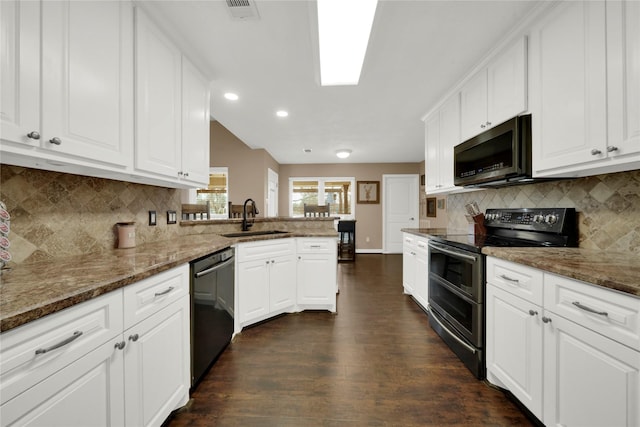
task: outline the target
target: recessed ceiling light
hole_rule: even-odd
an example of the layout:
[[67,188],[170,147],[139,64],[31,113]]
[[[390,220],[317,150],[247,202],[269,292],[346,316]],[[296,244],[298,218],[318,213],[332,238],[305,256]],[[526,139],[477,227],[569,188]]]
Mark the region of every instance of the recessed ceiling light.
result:
[[354,85],[358,84],[376,10],[378,0],[347,1],[339,0],[318,0],[317,4],[319,39],[319,47],[321,82],[321,86],[348,85]]
[[224,94],[224,97],[228,100],[235,101],[239,99],[238,95],[234,93],[228,92]]
[[276,112],[276,115],[279,117],[286,117],[290,114],[288,112],[283,110],[280,110]]
[[348,149],[343,149],[336,151],[336,154],[338,158],[344,159],[349,157],[352,151]]

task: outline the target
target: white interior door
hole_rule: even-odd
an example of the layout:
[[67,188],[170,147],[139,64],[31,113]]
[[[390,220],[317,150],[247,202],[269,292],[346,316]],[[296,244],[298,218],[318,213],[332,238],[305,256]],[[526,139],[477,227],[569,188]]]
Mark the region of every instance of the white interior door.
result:
[[266,203],[267,208],[266,210],[267,212],[266,217],[274,217],[278,216],[278,182],[279,176],[276,172],[269,168],[268,169],[268,197]]
[[403,174],[401,175],[383,175],[382,201],[383,205],[383,253],[402,253],[403,242],[401,229],[406,228],[417,228],[419,221],[419,178],[418,174]]

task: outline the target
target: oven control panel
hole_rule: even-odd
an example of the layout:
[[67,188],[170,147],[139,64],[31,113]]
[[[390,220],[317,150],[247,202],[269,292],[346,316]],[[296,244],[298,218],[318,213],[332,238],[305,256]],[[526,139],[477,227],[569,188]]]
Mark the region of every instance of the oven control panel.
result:
[[569,224],[575,221],[575,210],[571,208],[522,208],[520,209],[487,209],[484,222],[485,226],[490,227],[516,229],[562,233],[565,228],[565,224]]

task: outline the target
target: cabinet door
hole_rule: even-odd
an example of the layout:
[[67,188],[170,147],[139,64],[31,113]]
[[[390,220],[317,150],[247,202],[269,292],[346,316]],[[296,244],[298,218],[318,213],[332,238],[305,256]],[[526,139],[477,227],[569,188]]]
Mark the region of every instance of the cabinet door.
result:
[[296,264],[294,256],[287,256],[285,257],[277,257],[270,260],[269,269],[269,311],[273,312],[286,309],[295,306],[296,300]]
[[208,83],[199,72],[187,59],[183,57],[182,64],[182,158],[182,179],[207,187],[209,181],[210,153],[210,145],[209,90]]
[[302,254],[298,256],[297,269],[297,303],[305,308],[326,308],[335,312],[335,289],[337,262],[335,252],[333,255],[321,254]]
[[[621,160],[626,157],[640,152],[640,2],[634,1],[615,1],[607,3],[607,31],[608,121],[609,137],[607,149],[610,157]],[[634,169],[640,168],[640,164],[636,163]]]
[[246,322],[266,316],[269,312],[269,259],[259,259],[254,261],[242,262],[238,264],[237,278],[238,282],[239,320],[241,324],[246,325]]
[[439,171],[438,169],[440,189],[444,189],[451,190],[459,187],[454,187],[454,147],[460,143],[460,107],[459,96],[456,94],[443,105],[440,110],[440,115],[439,150],[438,161]]
[[428,305],[428,276],[429,272],[428,257],[428,249],[426,241],[418,240],[415,258],[415,271],[414,294],[421,305],[426,308]]
[[181,166],[181,53],[167,37],[149,19],[140,8],[136,8],[135,38],[136,56],[135,84],[136,144],[135,167],[140,170],[178,179]]
[[0,408],[0,425],[5,426],[47,426],[84,427],[88,426],[103,427],[124,425],[124,402],[123,352],[114,348],[116,340],[111,340],[4,404]]
[[440,130],[440,118],[439,111],[437,111],[427,118],[425,122],[425,162],[426,186],[425,190],[428,195],[440,189],[440,166],[439,162],[440,142],[440,138],[439,134]]
[[552,320],[544,326],[544,425],[551,426],[635,426],[640,425],[640,406],[637,401],[640,394],[640,352],[625,346],[552,313],[544,312]]
[[537,418],[542,418],[542,385],[543,373],[542,354],[543,332],[541,318],[542,311],[540,307],[524,300],[500,289],[489,283],[487,286],[486,331],[487,378],[491,381],[496,377],[503,387],[511,391]]
[[[414,293],[415,283],[416,259],[415,246],[411,237],[406,237],[405,235],[403,245],[403,285],[405,293],[411,295]],[[408,238],[411,242],[407,241]]]
[[464,141],[484,131],[487,127],[487,72],[484,68],[466,83],[465,83],[460,92],[460,128],[461,140]]
[[124,332],[124,339],[126,343],[124,371],[126,403],[125,408],[126,426],[160,426],[171,412],[187,402],[190,383],[190,336],[189,297],[185,295],[182,299],[129,329]]
[[27,137],[30,132],[41,133],[40,124],[40,98],[39,94],[40,82],[39,78],[40,62],[40,3],[15,0],[2,0],[0,4],[0,38],[1,68],[0,72],[1,84],[1,109],[0,113],[1,123],[0,133],[1,139],[35,146],[39,146],[39,139]]
[[527,110],[527,38],[519,40],[489,64],[487,68],[487,127],[495,126]]
[[45,149],[124,167],[132,165],[133,143],[133,47],[131,41],[133,36],[132,7],[129,2],[98,1],[92,2],[64,1],[54,2],[44,1],[42,5],[42,133],[41,146]]
[[543,22],[531,31],[531,67],[532,83],[531,100],[534,174],[538,176],[552,175],[565,176],[576,176],[567,171],[562,171],[562,167],[588,167],[589,163],[605,159],[607,141],[606,108],[605,5],[603,1],[565,2],[558,5]]

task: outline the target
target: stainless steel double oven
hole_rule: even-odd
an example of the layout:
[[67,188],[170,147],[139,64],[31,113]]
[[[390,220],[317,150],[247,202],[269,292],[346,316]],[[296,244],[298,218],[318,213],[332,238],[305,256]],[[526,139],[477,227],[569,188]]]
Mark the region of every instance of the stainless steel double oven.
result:
[[429,284],[430,324],[476,377],[484,378],[484,289],[484,262],[482,253],[465,250],[446,243],[429,240]]
[[519,208],[517,209],[488,209],[484,217],[484,225],[487,231],[485,235],[461,235],[451,234],[436,236],[429,240],[429,320],[432,327],[458,356],[477,378],[485,378],[485,261],[481,251],[484,246],[519,247],[538,246],[547,247],[578,246],[578,235],[576,213],[574,208]]

